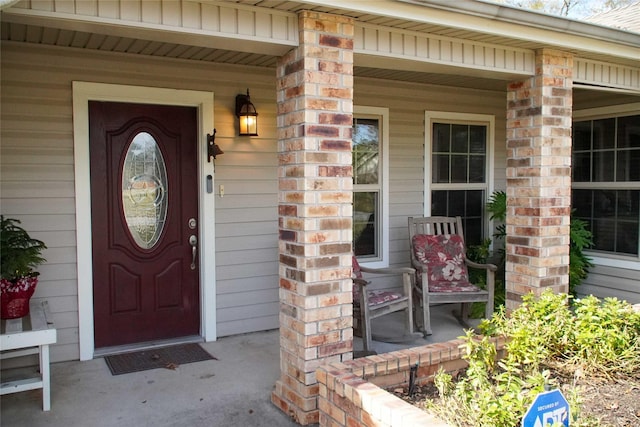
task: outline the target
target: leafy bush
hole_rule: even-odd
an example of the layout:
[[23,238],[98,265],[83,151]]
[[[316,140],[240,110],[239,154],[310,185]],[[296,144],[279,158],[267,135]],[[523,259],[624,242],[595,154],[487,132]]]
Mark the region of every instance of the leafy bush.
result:
[[[427,408],[456,426],[509,427],[519,425],[522,417],[537,395],[548,387],[555,387],[558,383],[551,375],[550,366],[570,372],[581,372],[592,376],[631,373],[640,371],[640,313],[634,311],[630,304],[610,297],[602,301],[592,296],[576,300],[571,307],[568,303],[570,296],[546,291],[537,299],[530,294],[523,298],[523,304],[507,317],[503,307],[490,319],[480,325],[486,336],[481,338],[475,337],[471,331],[466,332],[463,357],[469,364],[465,376],[454,382],[450,374],[439,372],[434,380],[443,401],[436,405],[426,401]],[[567,397],[570,403],[573,427],[596,426],[598,421],[579,416],[580,393],[575,390]],[[495,361],[496,351],[488,336],[501,334],[507,338],[506,355],[499,361]]]
[[592,265],[589,258],[584,254],[583,250],[593,245],[593,238],[592,233],[588,230],[586,221],[578,219],[572,218],[570,224],[570,244],[569,277],[569,293],[574,296],[576,287],[588,276],[588,270]]

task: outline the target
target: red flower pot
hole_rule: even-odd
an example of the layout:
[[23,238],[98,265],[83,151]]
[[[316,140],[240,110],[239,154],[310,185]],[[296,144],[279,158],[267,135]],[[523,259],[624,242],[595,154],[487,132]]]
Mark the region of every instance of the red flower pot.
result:
[[37,276],[22,277],[13,282],[5,279],[0,279],[0,318],[5,319],[19,318],[29,314],[29,306],[30,300],[35,290],[38,280]]

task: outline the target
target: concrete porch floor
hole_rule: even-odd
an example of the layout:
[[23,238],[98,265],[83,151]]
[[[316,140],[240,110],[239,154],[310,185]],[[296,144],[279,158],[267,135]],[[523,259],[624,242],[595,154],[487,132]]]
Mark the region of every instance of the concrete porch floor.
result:
[[[270,395],[280,374],[279,361],[279,335],[277,330],[221,338],[215,342],[201,344],[205,349],[218,359],[182,365],[175,370],[157,369],[116,376],[112,376],[104,360],[100,358],[83,362],[76,361],[56,363],[51,365],[51,411],[43,413],[41,389],[1,396],[1,419],[2,427],[25,426],[33,427],[118,426],[206,426],[211,427],[246,426],[284,427],[298,425],[270,402]],[[399,349],[446,341],[461,336],[463,329],[451,313],[454,305],[433,306],[432,322],[434,334],[426,339],[420,338],[408,343],[395,344],[373,341],[373,347],[378,354]],[[402,329],[402,317],[396,313],[375,320],[372,329],[374,333],[391,334]],[[361,338],[355,337],[354,350],[362,350]]]

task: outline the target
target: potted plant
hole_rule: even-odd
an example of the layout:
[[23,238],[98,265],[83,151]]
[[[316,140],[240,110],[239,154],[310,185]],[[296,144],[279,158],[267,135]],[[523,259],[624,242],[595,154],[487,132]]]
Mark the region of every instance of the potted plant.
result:
[[40,254],[46,247],[42,241],[30,237],[26,230],[19,226],[20,221],[0,215],[0,256],[1,260],[0,277],[1,318],[6,319],[22,317],[29,313],[29,301],[35,290],[38,280],[39,273],[33,270],[39,265],[46,261]]

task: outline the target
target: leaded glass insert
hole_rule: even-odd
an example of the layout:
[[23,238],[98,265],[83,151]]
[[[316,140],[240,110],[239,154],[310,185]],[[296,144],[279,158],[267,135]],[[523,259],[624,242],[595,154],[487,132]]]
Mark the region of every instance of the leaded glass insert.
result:
[[122,196],[124,216],[130,233],[137,245],[144,249],[152,249],[158,241],[164,228],[167,211],[167,179],[166,166],[160,148],[152,135],[146,132],[140,132],[133,139],[127,151],[122,172]]

